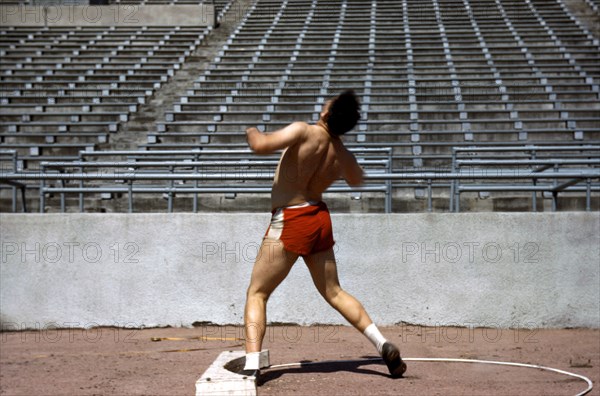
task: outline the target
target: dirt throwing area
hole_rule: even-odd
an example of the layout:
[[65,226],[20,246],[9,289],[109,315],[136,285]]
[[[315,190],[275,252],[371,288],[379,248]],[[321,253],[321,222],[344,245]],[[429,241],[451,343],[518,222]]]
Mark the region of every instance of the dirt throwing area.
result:
[[[236,326],[207,326],[192,328],[164,328],[142,329],[106,328],[0,332],[0,395],[194,395],[196,381],[221,351],[243,349],[243,330]],[[537,369],[461,363],[421,362],[408,362],[408,371],[403,379],[391,379],[383,362],[366,359],[377,357],[373,346],[358,331],[346,326],[270,326],[264,344],[270,351],[272,365],[305,361],[334,361],[324,364],[263,370],[258,395],[400,395],[426,394],[434,395],[574,395],[586,389],[586,383],[578,379]],[[526,363],[552,367],[586,376],[595,383],[591,395],[600,395],[600,329],[539,330],[441,327],[398,326],[382,328],[382,333],[401,348],[403,358],[462,358]]]

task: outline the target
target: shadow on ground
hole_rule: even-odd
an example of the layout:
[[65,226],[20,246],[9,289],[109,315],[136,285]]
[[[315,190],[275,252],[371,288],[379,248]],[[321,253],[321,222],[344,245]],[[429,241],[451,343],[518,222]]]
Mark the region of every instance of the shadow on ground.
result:
[[374,356],[363,356],[359,359],[350,361],[346,360],[340,361],[308,361],[310,360],[301,361],[301,366],[294,366],[269,369],[261,373],[258,385],[260,386],[278,378],[284,375],[291,375],[317,373],[331,373],[344,371],[359,374],[373,375],[387,377],[388,375],[379,371],[361,367],[368,366],[375,364],[385,366],[382,360],[378,359]]

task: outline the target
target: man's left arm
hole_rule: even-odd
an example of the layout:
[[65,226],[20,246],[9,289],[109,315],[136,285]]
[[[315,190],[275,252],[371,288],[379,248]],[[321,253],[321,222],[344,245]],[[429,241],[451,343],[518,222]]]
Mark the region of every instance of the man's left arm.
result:
[[256,154],[269,154],[281,149],[286,148],[296,143],[305,137],[308,126],[305,122],[295,122],[277,131],[269,133],[261,133],[257,128],[253,127],[246,130],[246,135],[249,146]]

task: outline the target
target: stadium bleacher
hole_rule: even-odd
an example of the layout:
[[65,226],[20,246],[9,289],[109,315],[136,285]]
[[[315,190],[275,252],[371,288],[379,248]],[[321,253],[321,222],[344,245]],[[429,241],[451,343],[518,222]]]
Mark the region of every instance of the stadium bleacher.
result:
[[594,12],[597,14],[599,13],[599,9],[600,3],[596,0],[585,0],[585,1],[593,11]]
[[[357,143],[418,142],[447,142],[510,141],[514,142],[573,141],[599,138],[598,89],[593,63],[598,61],[598,41],[572,21],[561,7],[549,7],[541,1],[546,19],[559,26],[552,31],[532,2],[433,2],[429,5],[417,2],[358,2],[332,2],[322,6],[307,2],[259,2],[228,41],[211,67],[198,79],[158,126],[158,132],[148,134],[150,144],[180,143],[235,142],[234,136],[249,125],[259,124],[270,129],[278,128],[294,118],[314,121],[325,98],[337,89],[353,87],[363,98],[363,121],[352,135]],[[424,165],[421,157],[437,147],[414,145],[414,166]]]
[[[340,0],[324,2],[313,0],[258,0],[251,3],[210,65],[184,90],[154,125],[148,125],[140,150],[238,149],[246,147],[244,129],[252,125],[270,131],[296,120],[315,122],[326,99],[344,89],[354,89],[361,98],[361,122],[346,138],[350,147],[391,147],[392,170],[450,169],[453,147],[539,145],[545,146],[592,145],[600,143],[600,45],[598,39],[577,20],[561,0],[434,0],[427,2],[412,0]],[[44,161],[81,161],[80,151],[110,150],[110,136],[160,89],[211,31],[207,29],[170,26],[134,28],[1,28],[1,89],[0,148],[18,150],[19,168],[32,169]],[[190,0],[113,0],[113,4],[201,4]],[[220,21],[236,2],[216,1]]]
[[0,135],[3,147],[20,150],[23,167],[31,167],[27,162],[52,159],[58,154],[63,159],[76,159],[78,151],[96,143],[108,143],[110,134],[118,131],[119,124],[127,122],[129,114],[136,111],[141,104],[167,81],[208,33],[208,28],[151,27],[138,29],[114,27],[102,28],[50,28],[10,28],[1,31],[0,55],[3,59],[0,69],[1,97]]

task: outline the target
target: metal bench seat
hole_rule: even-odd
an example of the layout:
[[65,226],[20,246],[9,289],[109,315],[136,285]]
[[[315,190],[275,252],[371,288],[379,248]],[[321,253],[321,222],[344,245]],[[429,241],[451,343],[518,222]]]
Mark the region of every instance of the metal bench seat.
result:
[[168,68],[162,68],[160,73],[155,70],[141,69],[120,70],[112,69],[105,69],[65,68],[61,67],[59,68],[33,69],[29,68],[21,68],[1,69],[5,72],[0,75],[2,78],[13,77],[19,77],[23,79],[40,78],[46,80],[51,78],[60,79],[78,79],[82,80],[99,79],[118,81],[123,80],[133,81],[137,80],[164,81],[169,75],[165,72],[172,69]]
[[[351,148],[356,147],[376,148],[385,147],[390,147],[394,149],[393,158],[417,158],[421,155],[413,154],[412,153],[414,147],[430,148],[434,149],[439,148],[443,149],[443,153],[435,156],[439,158],[451,158],[450,147],[473,147],[474,141],[433,141],[414,142],[408,141],[392,141],[384,143],[362,142],[358,142],[348,141],[347,146]],[[183,143],[150,143],[140,144],[139,147],[144,150],[145,156],[150,155],[156,151],[172,150],[185,152],[187,151],[196,150],[200,153],[204,150],[209,150],[218,148],[227,150],[247,148],[247,143],[241,141],[232,143],[217,143],[203,144],[195,142]],[[531,139],[526,145],[551,146],[564,146],[565,142],[560,140],[538,139]],[[515,141],[478,141],[477,146],[486,146],[492,148],[498,148],[515,146]],[[591,139],[583,143],[579,143],[582,147],[600,144],[600,139]],[[562,153],[561,156],[568,157]],[[172,156],[175,154],[168,154]]]
[[[541,135],[546,137],[558,134],[562,138],[567,134],[569,140],[574,140],[572,130],[549,128],[532,128],[521,131],[513,129],[500,129],[494,128],[472,129],[467,132],[460,130],[430,130],[424,128],[418,131],[420,136],[425,141],[455,141],[455,142],[476,140],[477,136],[486,135],[493,136],[497,133],[499,140],[502,135],[514,135],[524,131],[530,141],[529,134],[533,136]],[[171,139],[166,141],[192,139],[195,143],[206,144],[217,141],[221,138],[237,138],[238,142],[243,145],[245,141],[244,128],[238,128],[238,125],[229,125],[229,131],[213,132],[208,132],[200,127],[197,131],[191,132],[148,132],[148,143],[156,143],[165,139]],[[387,130],[376,128],[369,130],[348,132],[345,139],[350,142],[362,143],[378,136],[387,136],[390,142],[397,141],[392,137],[402,137],[418,145],[422,140],[412,140],[415,131],[412,131],[408,128],[401,129],[398,127],[407,124],[399,121],[389,124],[396,127]],[[581,128],[581,133],[589,138],[600,138],[600,125],[593,128]],[[286,124],[266,125],[269,130],[274,130]],[[471,138],[465,139],[466,133],[471,134]],[[516,137],[515,141],[520,140]]]
[[127,57],[140,56],[144,56],[151,52],[166,55],[176,55],[181,52],[189,51],[194,44],[182,39],[180,42],[158,44],[154,41],[150,41],[141,43],[133,43],[125,44],[117,42],[113,42],[76,45],[78,44],[65,44],[25,46],[18,46],[13,49],[0,46],[5,56],[12,58],[21,58],[41,56],[66,56],[73,55],[74,51],[80,55],[107,56],[122,56]]
[[[411,113],[418,115],[418,120],[441,119],[451,119],[467,121],[484,119],[491,120],[523,120],[527,121],[542,120],[600,120],[600,114],[594,109],[579,108],[570,110],[550,109],[527,109],[519,111],[504,109],[484,109],[458,110],[455,105],[454,108],[444,109],[419,109],[413,111],[407,107],[403,109],[390,109],[378,110],[372,107],[367,111],[369,119],[375,120],[381,117],[411,119]],[[307,106],[303,109],[277,109],[271,104],[262,109],[243,109],[235,110],[229,106],[222,110],[190,110],[168,111],[164,113],[167,123],[174,120],[196,120],[225,121],[235,119],[243,119],[245,114],[251,118],[269,116],[268,120],[263,118],[263,122],[270,120],[300,117],[308,118],[319,112],[316,108]]]
[[47,97],[84,97],[88,98],[103,97],[115,97],[119,96],[132,98],[152,95],[153,91],[150,89],[139,89],[134,85],[122,88],[113,88],[105,89],[96,87],[80,88],[71,88],[51,86],[49,83],[47,88],[36,88],[14,89],[11,91],[18,92],[14,97],[25,96],[36,96],[42,100],[45,101]]
[[4,124],[11,123],[25,125],[29,123],[35,123],[47,121],[59,122],[72,124],[76,124],[82,122],[103,122],[109,120],[115,122],[128,122],[130,112],[126,109],[125,111],[103,112],[83,112],[79,111],[75,112],[37,112],[39,111],[18,114],[4,113],[0,115],[0,119]]
[[61,133],[54,132],[50,133],[46,132],[20,132],[16,133],[0,132],[0,146],[2,146],[6,143],[15,143],[19,141],[32,146],[36,146],[43,141],[45,143],[64,142],[65,143],[72,142],[73,138],[77,138],[80,142],[83,139],[94,140],[98,143],[108,143],[109,135],[106,133],[91,131],[81,131],[79,132],[59,132]]
[[40,122],[12,123],[14,122],[0,122],[0,132],[28,132],[51,131],[53,130],[57,132],[78,131],[94,129],[107,131],[110,132],[117,132],[119,123],[114,121],[78,122],[73,123],[67,122],[38,121]]
[[[182,100],[174,103],[174,112],[199,109],[217,112],[231,110],[241,111],[250,108],[260,108],[266,110],[272,105],[274,110],[311,110],[317,105],[312,101],[279,102],[275,104],[269,100],[261,101],[236,101],[225,104],[221,101],[207,101],[207,96],[187,96],[181,98]],[[600,101],[593,102],[583,99],[566,99],[562,101],[543,99],[541,100],[524,100],[514,103],[509,103],[503,100],[471,101],[464,100],[465,111],[474,110],[521,110],[552,109],[559,110],[580,109],[584,110],[593,109],[600,109]],[[393,102],[380,100],[380,95],[370,94],[369,109],[376,110],[381,107],[380,111],[388,109],[409,109],[411,103],[407,97],[396,97]],[[434,103],[424,102],[415,102],[416,110],[422,110],[453,109],[458,108],[455,100],[449,101],[439,101]]]
[[46,65],[61,64],[71,62],[77,65],[87,65],[94,67],[98,64],[140,65],[142,64],[155,65],[174,64],[179,63],[185,60],[182,56],[176,58],[169,55],[147,55],[143,57],[135,56],[105,55],[101,54],[95,55],[82,55],[73,54],[69,55],[59,55],[39,56],[26,58],[15,56],[6,56],[5,61],[12,64],[34,65],[38,65],[42,64]]
[[57,103],[50,104],[46,103],[42,104],[38,103],[4,103],[4,98],[0,98],[0,112],[3,114],[29,114],[35,112],[51,113],[56,112],[81,112],[85,113],[104,112],[122,112],[125,110],[129,112],[136,112],[138,107],[137,101],[133,102],[93,103],[89,101],[82,103],[73,102]]
[[[424,130],[453,130],[465,132],[480,129],[504,129],[513,130],[518,133],[529,129],[544,128],[553,128],[559,130],[574,130],[578,127],[591,127],[598,126],[600,121],[599,117],[572,119],[549,118],[543,119],[508,119],[429,119],[425,118],[413,119],[406,117],[402,119],[389,118],[385,119],[370,119],[361,121],[358,126],[358,131],[369,130],[397,130],[399,125],[403,125],[402,129],[415,131]],[[248,127],[257,125],[268,125],[268,129],[278,129],[290,123],[282,117],[271,116],[271,121],[260,120],[259,113],[253,121],[250,117],[229,121],[199,120],[171,121],[164,124],[156,123],[159,130],[178,132],[182,132],[198,130],[206,130],[210,132],[220,132],[228,130],[243,130]],[[316,121],[307,115],[305,121]]]
[[15,73],[42,74],[47,74],[49,69],[53,73],[59,72],[66,74],[86,75],[111,74],[116,72],[120,75],[138,75],[151,74],[162,75],[167,74],[171,75],[175,64],[171,65],[152,65],[144,64],[144,68],[138,67],[128,67],[124,67],[120,64],[115,65],[113,62],[88,63],[77,62],[71,59],[66,59],[59,63],[47,63],[27,64],[27,68],[21,63],[4,63],[0,64],[0,69],[5,73],[9,70]]
[[[82,149],[87,150],[93,150],[95,146],[95,143],[80,143],[45,143],[32,145],[28,143],[2,143],[2,149],[13,149],[25,152],[29,154],[24,156],[19,155],[19,159],[26,160],[33,159],[32,157],[40,157],[35,159],[38,160],[53,158],[48,156],[44,157],[41,155],[45,150],[56,151],[63,149],[70,149],[75,152]],[[73,159],[73,156],[69,157]]]
[[61,95],[54,94],[49,96],[45,90],[28,90],[30,93],[20,92],[14,95],[14,91],[0,91],[0,102],[4,104],[31,104],[35,105],[42,104],[55,104],[60,105],[63,103],[76,103],[84,105],[88,104],[117,103],[121,103],[131,105],[140,104],[144,104],[146,100],[145,96],[151,94],[145,91],[138,95],[133,95],[130,91],[120,94],[113,92],[108,95],[103,95],[103,92],[98,93],[95,90],[93,94],[86,90],[67,90]]
[[0,80],[4,89],[27,89],[44,88],[45,86],[54,87],[64,86],[64,88],[79,89],[85,88],[88,85],[93,85],[94,88],[99,89],[116,89],[121,88],[134,87],[137,89],[155,89],[160,87],[160,82],[136,81],[123,81],[106,79],[89,81],[81,81],[77,79],[67,80],[42,81],[32,80],[20,80],[6,81],[3,79],[7,76],[0,76]]

